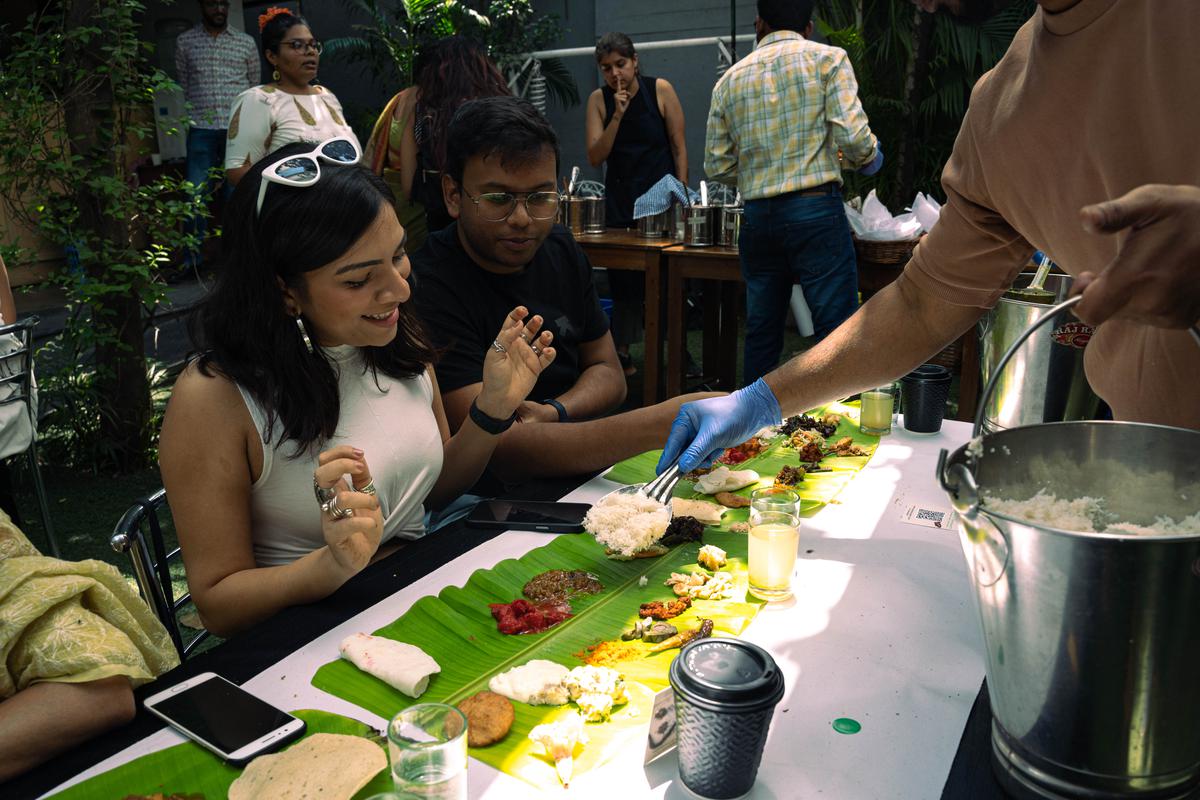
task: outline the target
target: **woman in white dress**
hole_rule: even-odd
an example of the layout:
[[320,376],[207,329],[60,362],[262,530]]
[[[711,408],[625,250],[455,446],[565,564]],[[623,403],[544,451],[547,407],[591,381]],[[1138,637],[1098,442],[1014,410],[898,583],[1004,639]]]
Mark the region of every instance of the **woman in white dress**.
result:
[[299,141],[320,142],[336,137],[345,137],[357,142],[355,134],[346,122],[340,102],[326,87],[314,85],[323,45],[314,36],[304,19],[283,8],[272,8],[259,17],[260,34],[264,55],[273,68],[272,82],[243,91],[233,102],[229,121],[225,165],[227,179],[235,185],[252,165],[268,153],[290,143]]
[[358,160],[358,149],[345,139],[316,146],[297,142],[275,152],[252,167],[234,193],[223,238],[224,262],[216,286],[195,317],[193,333],[204,350],[176,382],[161,432],[160,466],[176,526],[192,595],[206,628],[222,636],[241,630],[285,608],[327,596],[373,560],[396,549],[399,540],[422,537],[424,505],[444,506],[472,485],[487,465],[500,434],[515,421],[515,411],[556,353],[540,318],[519,307],[509,315],[487,353],[481,390],[463,427],[451,437],[431,363],[436,358],[411,307],[410,266],[388,184],[365,168],[334,163]]

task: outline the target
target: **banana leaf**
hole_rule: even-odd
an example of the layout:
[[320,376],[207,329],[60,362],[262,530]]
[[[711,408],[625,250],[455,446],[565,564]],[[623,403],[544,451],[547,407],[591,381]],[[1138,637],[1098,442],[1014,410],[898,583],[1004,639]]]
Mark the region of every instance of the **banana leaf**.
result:
[[[471,575],[464,587],[448,587],[435,596],[422,597],[399,619],[373,633],[417,645],[435,659],[441,668],[419,700],[413,700],[340,658],[321,666],[311,681],[314,686],[387,719],[416,702],[455,703],[486,688],[492,676],[533,659],[547,659],[570,667],[583,664],[589,646],[616,639],[634,625],[641,602],[675,599],[665,582],[672,572],[687,572],[695,567],[700,542],[680,545],[659,558],[618,561],[605,557],[603,549],[589,534],[563,535],[517,559],[509,559]],[[644,655],[612,665],[626,677],[629,702],[615,708],[611,721],[587,725],[589,742],[574,759],[577,775],[597,766],[646,733],[654,693],[668,685],[667,670],[678,649],[651,655],[649,644],[630,643]],[[506,635],[499,633],[487,604],[516,600],[529,579],[549,569],[587,569],[606,586],[602,593],[572,600],[574,616],[554,628],[538,634]],[[471,749],[471,756],[545,790],[560,786],[551,760],[526,737],[533,726],[572,712],[575,706],[547,707],[514,703],[517,718],[505,739],[488,747]],[[726,569],[734,576],[735,596],[725,601],[696,601],[687,612],[671,621],[681,630],[697,627],[701,618],[713,619],[716,636],[740,635],[761,606],[761,602],[747,597],[747,538],[743,535],[714,532],[705,534],[705,542],[724,548],[730,557]],[[639,586],[641,576],[647,577],[647,586]]]
[[[871,456],[829,456],[820,461],[820,466],[830,471],[809,473],[795,489],[801,498],[801,515],[810,516],[826,504],[832,502],[853,476],[867,464]],[[756,489],[773,485],[776,475],[783,466],[800,466],[795,449],[784,446],[784,437],[779,436],[757,456],[729,468],[735,470],[753,470],[759,473],[760,481],[734,493],[747,497]],[[847,404],[835,403],[810,411],[810,415],[817,417],[827,413],[836,413],[842,416],[834,435],[826,438],[830,444],[848,435],[857,444],[873,453],[880,437],[861,433],[857,425],[858,412],[857,403]],[[652,481],[662,450],[655,450],[616,463],[604,476],[608,480],[629,485]],[[720,529],[727,530],[732,524],[748,521],[748,511],[744,508],[726,510]],[[685,480],[676,485],[675,496],[691,499],[714,499],[696,491],[693,483]]]
[[[231,766],[201,746],[189,741],[139,758],[75,785],[53,796],[52,800],[90,800],[162,793],[200,794],[211,800],[226,797],[230,786],[241,773],[241,769]],[[317,710],[300,710],[291,712],[307,722],[305,737],[320,732],[370,737],[386,750],[386,740],[365,723],[336,714]],[[391,791],[393,785],[388,769],[383,769],[354,797],[359,800],[381,792]]]

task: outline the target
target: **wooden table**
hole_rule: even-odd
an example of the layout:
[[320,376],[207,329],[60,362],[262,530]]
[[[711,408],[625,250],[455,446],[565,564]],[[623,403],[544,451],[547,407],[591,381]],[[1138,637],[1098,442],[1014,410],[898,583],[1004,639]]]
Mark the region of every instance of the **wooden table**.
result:
[[593,266],[608,269],[642,271],[645,276],[644,333],[645,347],[643,404],[649,407],[661,399],[660,391],[663,335],[662,326],[662,305],[664,274],[663,250],[672,246],[674,242],[668,238],[650,239],[628,229],[611,229],[602,234],[584,234],[576,236],[577,241],[586,253]]
[[[668,398],[676,396],[684,391],[686,331],[686,310],[684,302],[684,285],[688,278],[703,279],[705,296],[704,309],[703,369],[706,376],[716,375],[716,386],[725,391],[735,389],[738,339],[737,317],[739,285],[744,284],[737,249],[728,247],[688,247],[677,245],[663,250],[667,279],[667,357],[665,365]],[[973,421],[976,409],[979,389],[978,343],[973,325],[958,341],[943,353],[958,351],[952,361],[935,357],[933,361],[958,370],[960,381],[957,420]],[[864,301],[895,280],[902,271],[904,265],[885,265],[859,260],[858,265],[858,284]]]
[[706,378],[715,376],[716,382],[709,385],[724,391],[736,389],[738,295],[742,279],[737,248],[719,246],[695,247],[676,245],[663,250],[667,281],[667,324],[666,397],[674,397],[683,393],[684,374],[686,370],[686,321],[685,286],[688,279],[702,280],[704,322],[702,368]]

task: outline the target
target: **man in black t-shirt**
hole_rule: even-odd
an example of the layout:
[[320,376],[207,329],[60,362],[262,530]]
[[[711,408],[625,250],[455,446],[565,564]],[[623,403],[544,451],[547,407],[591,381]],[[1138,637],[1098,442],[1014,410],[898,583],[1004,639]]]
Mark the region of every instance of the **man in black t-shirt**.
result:
[[[563,404],[572,420],[602,415],[625,398],[625,380],[619,369],[614,375],[608,368],[616,362],[607,322],[592,282],[592,268],[581,249],[564,226],[554,225],[534,253],[532,261],[512,272],[499,272],[477,263],[466,250],[457,229],[468,224],[461,220],[430,236],[425,247],[411,257],[420,292],[413,295],[420,313],[441,352],[437,368],[438,383],[445,394],[480,383],[486,349],[512,307],[523,305],[544,319],[543,330],[551,331],[557,356],[552,364],[543,371],[520,415],[558,421],[557,408],[542,401],[553,399]],[[583,383],[595,383],[588,404],[579,383],[590,370]],[[533,218],[530,228],[542,222]]]
[[517,413],[520,424],[507,428],[491,462],[510,480],[530,475],[575,473],[599,468],[660,445],[683,398],[612,417],[604,417],[626,397],[626,382],[592,280],[592,267],[566,228],[553,224],[557,211],[558,145],[553,129],[530,103],[510,96],[468,101],[456,114],[447,131],[447,162],[442,184],[447,208],[456,223],[432,236],[413,257],[413,301],[440,354],[436,372],[449,426],[457,431],[480,390],[484,357],[507,313],[518,304],[543,317],[557,354]]

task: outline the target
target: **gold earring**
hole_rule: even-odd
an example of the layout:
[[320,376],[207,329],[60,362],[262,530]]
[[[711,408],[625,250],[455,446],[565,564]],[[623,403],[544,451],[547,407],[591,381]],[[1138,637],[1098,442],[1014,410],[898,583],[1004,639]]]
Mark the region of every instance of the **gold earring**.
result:
[[274,69],[272,73],[272,78],[274,82],[279,82],[281,77],[278,69]]

